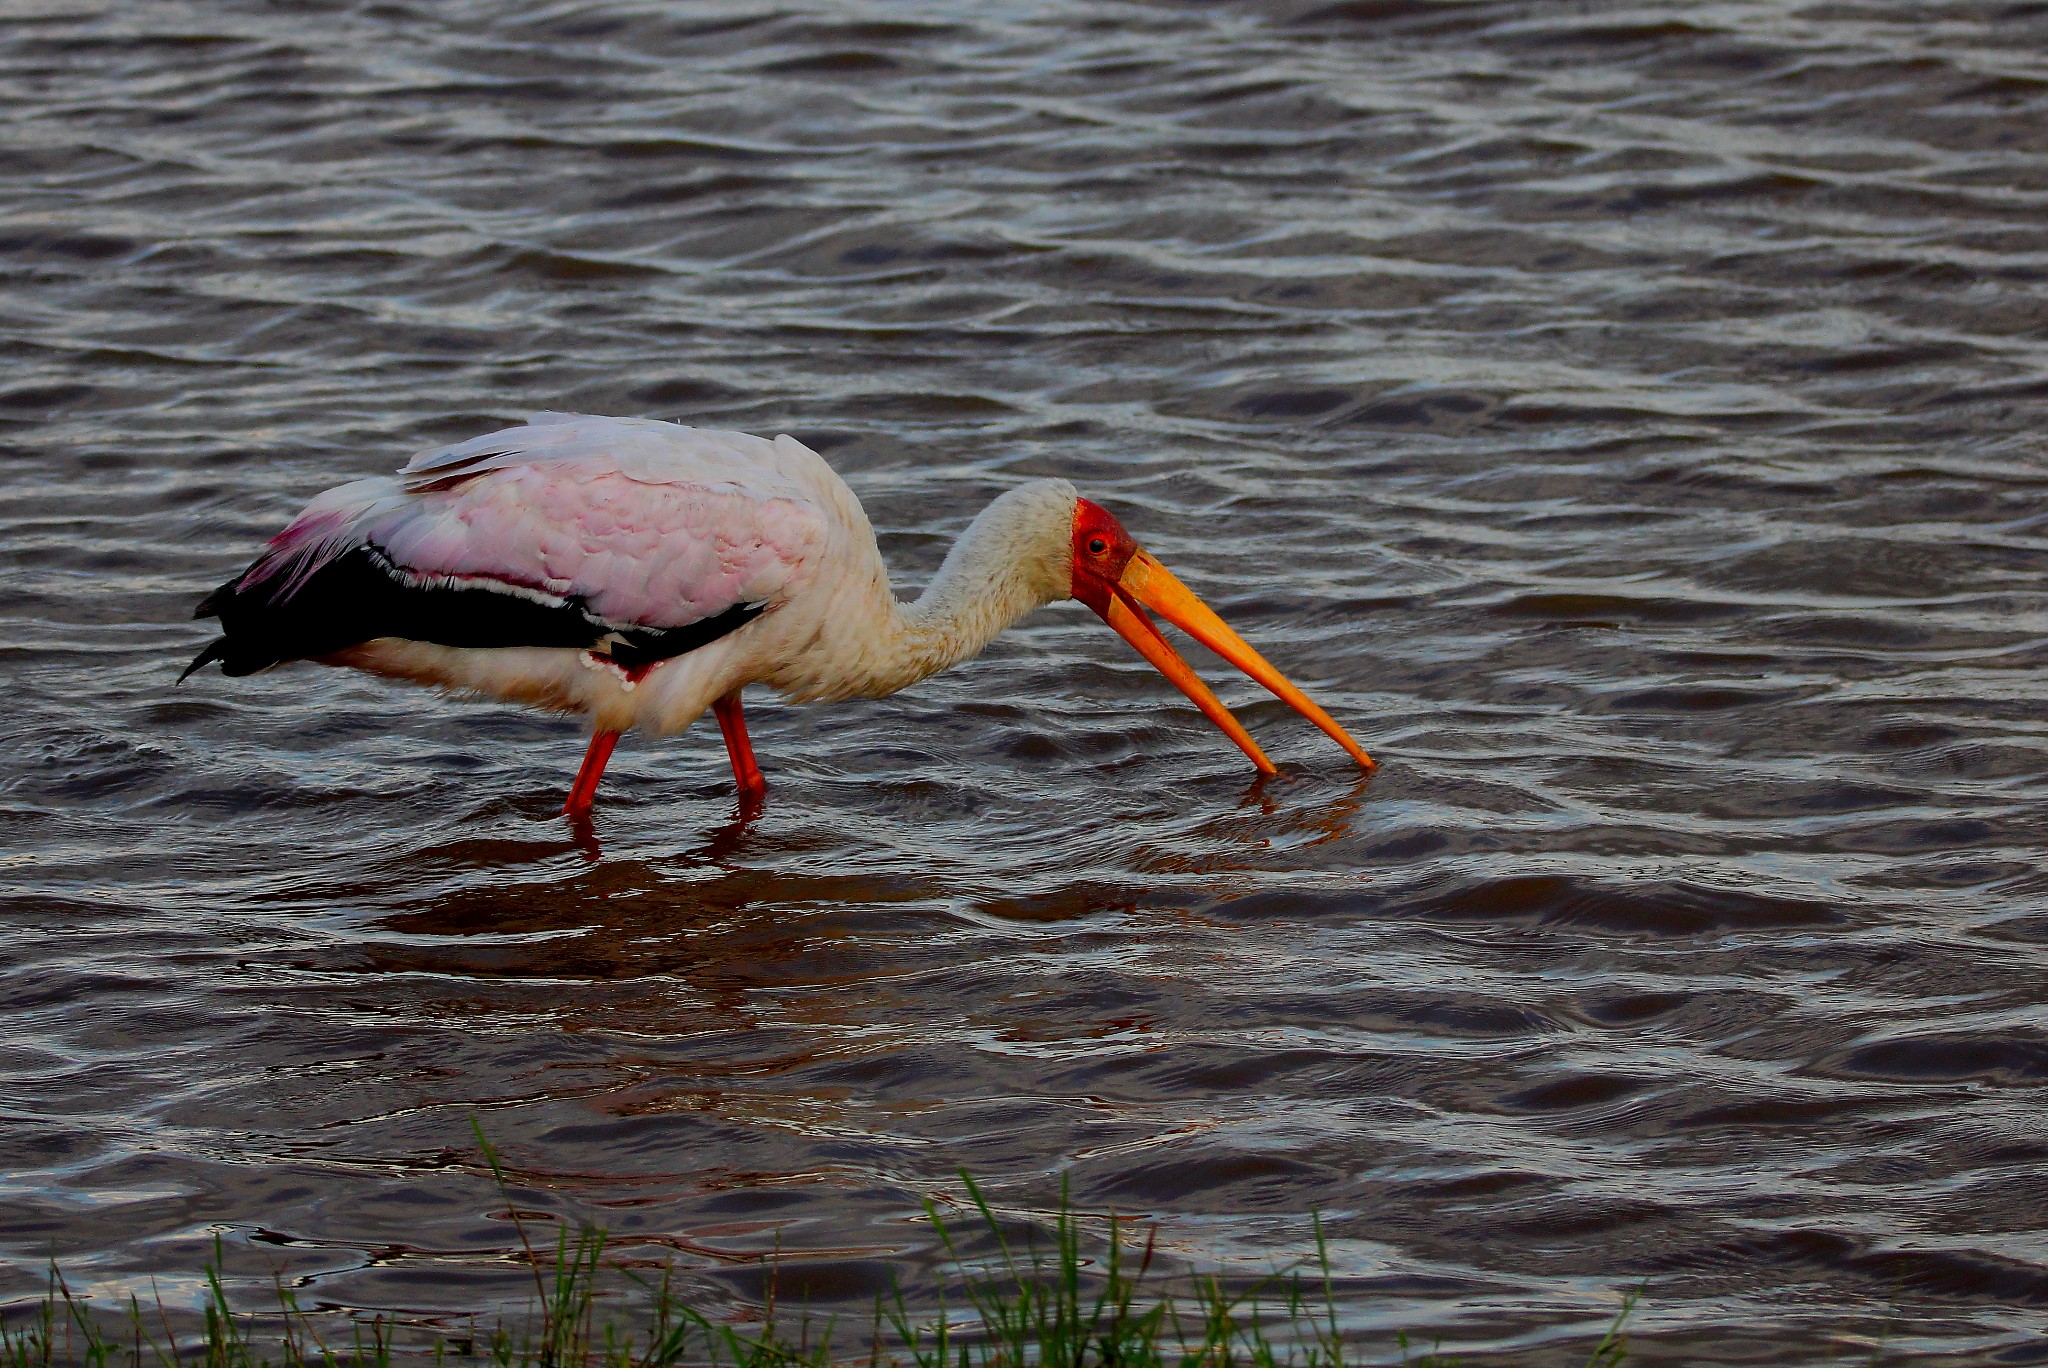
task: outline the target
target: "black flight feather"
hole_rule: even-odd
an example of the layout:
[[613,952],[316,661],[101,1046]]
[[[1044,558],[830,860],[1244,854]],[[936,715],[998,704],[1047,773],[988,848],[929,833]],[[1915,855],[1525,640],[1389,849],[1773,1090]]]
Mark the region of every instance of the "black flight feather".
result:
[[630,670],[693,651],[745,625],[766,610],[766,604],[740,604],[697,622],[669,628],[614,624],[591,612],[581,595],[555,596],[488,579],[455,579],[415,575],[398,566],[378,547],[362,544],[331,560],[292,592],[273,601],[274,584],[267,581],[240,592],[238,578],[215,589],[198,604],[195,617],[218,617],[224,631],[181,672],[180,681],[214,660],[228,676],[247,675],[286,661],[326,656],[379,637],[394,637],[455,647],[561,647],[592,650]]

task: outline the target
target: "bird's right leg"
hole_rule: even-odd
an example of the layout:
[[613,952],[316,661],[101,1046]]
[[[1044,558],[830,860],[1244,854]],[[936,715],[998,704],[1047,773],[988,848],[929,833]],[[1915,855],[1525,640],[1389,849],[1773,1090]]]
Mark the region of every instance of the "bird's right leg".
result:
[[591,810],[598,784],[620,736],[620,732],[600,730],[594,734],[563,809],[564,814],[575,816],[586,816]]
[[743,802],[757,802],[765,795],[766,785],[755,758],[742,714],[740,693],[737,689],[715,701],[713,706],[730,758],[737,787]]

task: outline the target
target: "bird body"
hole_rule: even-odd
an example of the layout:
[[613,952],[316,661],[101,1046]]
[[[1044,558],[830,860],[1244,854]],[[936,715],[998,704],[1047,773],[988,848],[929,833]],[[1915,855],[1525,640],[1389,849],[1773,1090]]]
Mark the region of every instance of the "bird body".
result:
[[[1091,556],[1142,580],[1145,558],[1111,517],[1059,479],[1028,481],[997,498],[961,535],[921,598],[898,601],[860,501],[823,459],[788,435],[770,439],[643,420],[544,413],[528,424],[415,455],[396,476],[358,480],[318,495],[246,570],[202,601],[199,616],[219,616],[224,631],[184,672],[217,660],[233,676],[302,658],[588,716],[597,735],[570,804],[585,808],[618,732],[676,733],[716,708],[743,792],[761,785],[738,707],[739,689],[762,683],[794,703],[885,696],[975,654],[1013,621],[1058,598],[1083,597],[1151,658],[1155,654],[1114,591],[1082,593]],[[1265,770],[1271,766],[1234,724],[1220,721]]]

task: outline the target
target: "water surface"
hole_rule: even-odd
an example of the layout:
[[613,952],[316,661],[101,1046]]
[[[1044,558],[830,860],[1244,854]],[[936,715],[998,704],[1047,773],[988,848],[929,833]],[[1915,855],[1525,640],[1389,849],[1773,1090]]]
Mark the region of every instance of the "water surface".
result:
[[[862,1315],[891,1272],[940,1258],[920,1204],[957,1201],[963,1163],[1024,1223],[1055,1197],[1155,1220],[1174,1255],[1251,1273],[1301,1254],[1320,1210],[1353,1330],[1564,1363],[1639,1282],[1643,1362],[1955,1361],[2048,1362],[2048,971],[2041,689],[2048,652],[2048,9],[2038,4],[1026,3],[969,6],[422,2],[12,8],[0,56],[0,551],[7,577],[0,811],[0,1298],[32,1296],[53,1252],[79,1286],[188,1298],[214,1235],[250,1296],[288,1266],[308,1304],[436,1317],[519,1299],[526,1274],[469,1130],[480,1115],[534,1211],[607,1225],[630,1258],[673,1261],[690,1296],[747,1315],[761,1251],[783,1249],[820,1305]],[[1369,786],[1323,737],[1241,680],[1222,689],[1287,773],[1270,784],[1078,605],[1047,610],[968,666],[883,703],[750,710],[772,800],[739,824],[715,733],[622,746],[589,840],[555,816],[583,743],[573,723],[314,668],[171,683],[208,634],[189,610],[315,491],[547,407],[797,434],[857,487],[908,590],[985,500],[1021,477],[1064,474],[1105,504],[1385,761]]]

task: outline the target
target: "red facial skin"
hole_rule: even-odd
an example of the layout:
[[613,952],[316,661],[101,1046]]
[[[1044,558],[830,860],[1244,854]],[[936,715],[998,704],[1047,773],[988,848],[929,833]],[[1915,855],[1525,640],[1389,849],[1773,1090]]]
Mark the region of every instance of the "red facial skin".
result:
[[1071,595],[1100,614],[1107,615],[1115,586],[1138,547],[1116,518],[1100,506],[1086,499],[1076,501],[1072,540],[1073,559]]
[[1184,631],[1269,690],[1343,746],[1370,773],[1375,763],[1329,715],[1269,664],[1157,561],[1140,549],[1114,516],[1092,501],[1076,501],[1072,533],[1071,595],[1095,611],[1235,742],[1265,775],[1279,772],[1269,758],[1160,633],[1153,612]]

